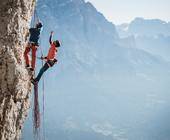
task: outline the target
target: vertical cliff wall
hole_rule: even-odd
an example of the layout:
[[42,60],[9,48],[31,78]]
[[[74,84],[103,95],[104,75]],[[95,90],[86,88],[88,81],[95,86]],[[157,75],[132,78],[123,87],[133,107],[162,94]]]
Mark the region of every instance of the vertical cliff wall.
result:
[[29,107],[29,94],[31,90],[31,85],[29,80],[30,78],[27,71],[24,66],[24,62],[23,55],[26,34],[28,30],[30,21],[31,21],[31,17],[35,3],[35,0],[1,0],[0,7],[0,140],[16,140],[20,138],[23,125],[25,119],[27,115]]

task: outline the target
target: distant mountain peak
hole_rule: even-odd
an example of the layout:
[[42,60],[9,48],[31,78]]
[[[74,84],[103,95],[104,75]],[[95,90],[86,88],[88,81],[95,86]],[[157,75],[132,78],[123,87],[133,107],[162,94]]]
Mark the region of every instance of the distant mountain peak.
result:
[[154,23],[157,24],[155,23],[160,24],[167,24],[167,22],[160,19],[155,19],[157,18],[153,19],[155,18],[151,19],[146,19],[142,17],[136,17],[131,23],[135,22],[138,23],[136,22],[143,23],[147,23],[147,24],[151,23],[152,24]]
[[135,34],[135,35],[137,34],[143,36],[143,35],[148,36],[156,36],[160,34],[167,36],[170,36],[170,28],[169,24],[165,21],[158,19],[146,19],[139,17],[135,18],[129,25],[128,32],[131,34]]

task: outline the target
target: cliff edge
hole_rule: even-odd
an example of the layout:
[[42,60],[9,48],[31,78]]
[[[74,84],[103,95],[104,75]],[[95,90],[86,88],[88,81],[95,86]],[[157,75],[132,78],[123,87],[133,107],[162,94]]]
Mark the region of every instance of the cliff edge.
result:
[[21,131],[26,117],[28,113],[29,105],[29,96],[31,89],[30,76],[25,68],[23,55],[26,38],[26,34],[28,30],[31,18],[35,3],[35,0],[1,0],[0,9],[0,140],[18,140],[21,135]]

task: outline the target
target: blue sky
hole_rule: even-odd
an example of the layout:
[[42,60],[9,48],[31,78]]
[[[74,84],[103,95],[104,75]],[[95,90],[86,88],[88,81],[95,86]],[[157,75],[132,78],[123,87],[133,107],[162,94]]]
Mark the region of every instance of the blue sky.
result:
[[170,21],[170,0],[85,0],[92,2],[95,7],[102,13],[103,13],[108,20],[116,24],[118,24],[131,21],[132,20],[136,17],[143,17],[149,19],[154,18],[158,18],[166,21]]

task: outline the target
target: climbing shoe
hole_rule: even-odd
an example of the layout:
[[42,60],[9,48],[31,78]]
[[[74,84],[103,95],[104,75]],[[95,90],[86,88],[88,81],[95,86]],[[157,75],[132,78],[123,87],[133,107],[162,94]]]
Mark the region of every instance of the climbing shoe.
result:
[[31,70],[29,71],[34,71],[34,69],[32,68],[28,68]]
[[39,82],[37,81],[36,80],[32,78],[31,81],[32,84],[35,85]]
[[24,67],[28,68],[31,66],[27,65]]

